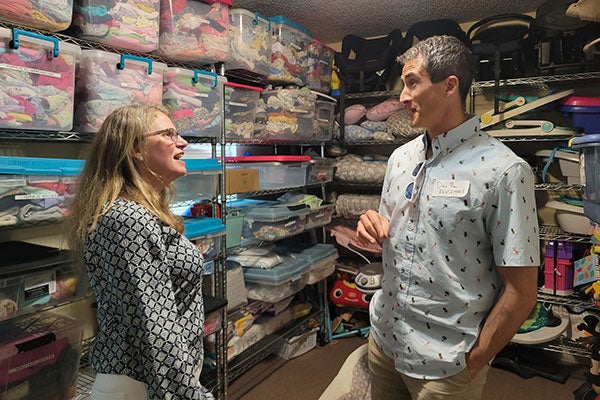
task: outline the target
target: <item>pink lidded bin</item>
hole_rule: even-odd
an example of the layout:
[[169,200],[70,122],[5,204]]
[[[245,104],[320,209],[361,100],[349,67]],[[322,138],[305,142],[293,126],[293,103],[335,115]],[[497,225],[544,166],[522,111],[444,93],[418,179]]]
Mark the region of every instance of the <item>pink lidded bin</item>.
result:
[[73,123],[75,73],[76,61],[81,52],[80,46],[63,42],[51,37],[14,28],[12,29],[0,28],[0,128],[44,130],[54,131],[71,130]]
[[570,114],[572,118],[572,124],[574,129],[580,130],[585,134],[600,134],[600,97],[568,96],[562,103],[560,110],[564,113]]
[[221,132],[222,120],[221,115],[222,105],[223,85],[226,79],[211,72],[200,70],[193,70],[181,68],[167,68],[163,83],[163,104],[169,109],[176,128],[181,135],[203,137],[218,137]]
[[107,52],[99,50],[83,50],[77,71],[74,124],[80,132],[97,132],[105,118],[114,110],[123,106],[131,104],[162,104],[163,76],[167,68],[165,64],[147,58]]
[[160,4],[158,0],[130,0],[114,1],[92,0],[75,0],[73,7],[73,24],[71,33],[75,36],[102,43],[118,48],[140,52],[150,52],[158,49],[159,21]]
[[160,32],[158,53],[162,56],[175,60],[196,63],[209,63],[226,60],[229,50],[228,30],[229,22],[229,10],[232,0],[160,0],[161,13],[160,18]]
[[72,19],[73,5],[72,0],[32,1],[26,0],[17,1],[12,0],[0,2],[0,18],[9,22],[29,27],[55,32],[61,31],[68,28]]

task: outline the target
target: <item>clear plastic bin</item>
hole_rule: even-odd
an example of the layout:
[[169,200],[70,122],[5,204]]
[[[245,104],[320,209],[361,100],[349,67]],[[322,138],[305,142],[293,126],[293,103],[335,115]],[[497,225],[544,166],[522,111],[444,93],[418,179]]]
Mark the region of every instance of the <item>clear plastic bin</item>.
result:
[[277,253],[284,254],[290,254],[294,257],[304,258],[310,265],[305,274],[306,284],[313,284],[318,282],[330,275],[335,271],[335,263],[339,256],[338,252],[335,246],[331,244],[318,244],[310,245],[303,243],[287,243],[289,244],[278,245]]
[[139,52],[150,52],[158,49],[159,37],[159,19],[160,5],[159,0],[131,0],[117,1],[91,0],[75,0],[73,6],[73,19],[70,33],[74,36],[83,38],[123,49]]
[[270,73],[271,53],[271,38],[270,21],[264,17],[257,13],[253,13],[244,9],[231,9],[229,12],[229,39],[230,51],[225,65],[227,70],[234,70],[238,69],[251,72],[262,75],[267,75]]
[[321,206],[317,209],[311,209],[311,210],[307,217],[306,229],[311,229],[316,227],[320,227],[328,224],[331,222],[332,218],[335,208],[334,204],[326,204]]
[[598,167],[600,164],[600,134],[591,134],[573,139],[572,147],[580,150],[581,182],[584,186],[583,191],[583,202],[584,212],[586,216],[596,223],[600,225],[600,175],[598,172]]
[[299,258],[295,259],[290,257],[283,260],[282,263],[270,269],[252,268],[243,268],[244,278],[248,299],[264,301],[270,303],[275,303],[293,295],[303,289],[306,285],[306,278],[305,274],[310,265],[305,259]]
[[219,137],[221,132],[222,117],[221,119],[223,85],[226,79],[208,71],[169,67],[164,75],[162,103],[170,110],[175,127],[181,135],[200,137]]
[[268,79],[272,81],[298,85],[303,86],[306,80],[306,70],[308,51],[308,47],[312,40],[312,36],[308,30],[301,25],[282,16],[269,17],[273,34],[273,41],[271,47],[271,63],[270,72]]
[[254,121],[259,98],[263,88],[229,82],[225,83],[225,120],[226,138],[231,139],[250,139],[254,134]]
[[308,207],[302,204],[292,205],[280,204],[282,205],[261,206],[253,208],[245,214],[242,235],[246,241],[248,239],[253,239],[265,241],[274,241],[298,234],[304,231],[306,227],[306,222],[309,211]]
[[219,179],[220,174],[222,174],[222,167],[217,159],[185,159],[186,169],[186,175],[174,180],[175,190],[174,202],[185,202],[212,199],[217,195]]
[[162,104],[163,77],[167,69],[166,64],[154,61],[148,58],[113,53],[100,50],[83,50],[79,64],[77,75],[76,89],[75,126],[80,132],[97,132],[108,114],[118,108],[132,104]]
[[316,39],[312,39],[312,40],[308,47],[307,60],[306,87],[325,93],[329,93],[331,89],[331,78],[335,53],[335,50]]
[[307,171],[307,175],[306,184],[309,185],[324,183],[333,181],[334,171],[334,167],[335,159],[321,158],[311,158]]
[[69,202],[77,188],[77,178],[84,164],[82,160],[24,157],[0,156],[0,190],[5,194],[0,205],[0,212],[2,216],[1,225],[6,226],[31,225],[43,222],[54,222],[62,219],[68,212]]
[[[0,90],[0,128],[60,131],[68,131],[72,129],[74,104],[76,60],[82,51],[79,46],[57,40],[48,36],[40,35],[17,29],[0,28]],[[14,47],[17,42],[18,48]]]
[[266,126],[262,133],[255,135],[257,137],[277,140],[292,141],[313,140],[314,134],[316,130],[317,122],[315,117],[316,103],[316,94],[305,88],[300,89],[294,88],[263,91],[261,95],[265,102],[266,113],[267,117]]
[[259,178],[260,190],[270,190],[305,186],[306,182],[306,176],[309,163],[307,162],[241,162],[237,163],[228,164],[228,168],[246,168],[257,169],[259,172]]
[[319,141],[331,141],[333,137],[335,112],[335,102],[321,100],[317,96],[316,105],[316,130],[313,139]]
[[226,233],[226,229],[220,218],[196,217],[198,218],[185,218],[184,221],[185,235],[199,250],[203,254],[204,260],[216,258],[220,254],[223,238]]
[[9,0],[0,2],[0,18],[11,23],[54,32],[62,31],[68,28],[72,20],[73,6],[72,0],[34,1],[26,1],[22,2]]
[[228,31],[229,22],[228,15],[232,0],[160,0],[160,28],[159,47],[158,51],[160,55],[174,60],[201,63],[209,63],[226,60],[229,52]]
[[82,322],[52,312],[45,312],[24,316],[0,323],[0,396],[4,399],[69,399],[75,396],[77,388],[77,379],[81,354],[81,345],[84,326]]

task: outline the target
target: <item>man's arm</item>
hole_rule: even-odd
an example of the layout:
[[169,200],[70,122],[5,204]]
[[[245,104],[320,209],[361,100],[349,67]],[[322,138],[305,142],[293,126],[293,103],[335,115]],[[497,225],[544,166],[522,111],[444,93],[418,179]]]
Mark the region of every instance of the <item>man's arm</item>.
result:
[[498,270],[504,281],[504,289],[498,300],[492,309],[485,322],[478,339],[472,349],[467,355],[467,369],[471,377],[475,377],[478,372],[503,348],[507,345],[531,312],[537,301],[537,284],[538,268],[534,266],[528,267],[499,267]]

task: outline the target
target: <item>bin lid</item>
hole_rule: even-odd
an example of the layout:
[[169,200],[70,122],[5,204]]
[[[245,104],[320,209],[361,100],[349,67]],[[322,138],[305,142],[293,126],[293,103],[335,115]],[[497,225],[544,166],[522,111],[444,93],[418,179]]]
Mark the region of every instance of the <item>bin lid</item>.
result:
[[287,219],[299,216],[310,214],[310,209],[306,204],[300,203],[286,203],[284,204],[268,205],[255,207],[245,214],[246,219],[255,221],[268,222],[283,221]]
[[186,169],[188,173],[194,171],[209,171],[207,170],[213,171],[217,170],[221,171],[222,167],[218,160],[214,158],[210,158],[206,159],[183,159],[186,165]]
[[600,134],[589,134],[574,138],[572,142],[572,147],[577,149],[580,148],[594,146],[599,146],[600,144]]
[[289,26],[304,33],[310,37],[312,39],[312,35],[309,30],[302,25],[285,17],[281,15],[280,15],[278,16],[269,17],[269,19],[272,23],[277,24],[284,24]]
[[320,244],[309,245],[302,243],[286,243],[279,246],[278,244],[278,253],[292,253],[307,260],[311,265],[330,256],[335,255],[337,259],[338,252],[335,246],[331,244],[326,244],[318,243]]
[[84,160],[72,159],[44,158],[28,157],[0,156],[0,174],[43,175],[78,175],[84,167]]
[[583,106],[600,107],[600,97],[573,96],[568,96],[561,101],[561,105],[572,106]]
[[230,163],[241,162],[302,162],[311,160],[311,156],[300,156],[278,155],[265,155],[263,156],[246,156],[230,157],[226,157],[226,162],[232,162]]
[[184,218],[184,234],[186,237],[191,239],[217,232],[221,232],[225,233],[226,227],[219,218],[201,217],[190,217],[188,218]]
[[281,263],[269,269],[243,267],[244,280],[249,282],[270,284],[275,285],[283,283],[287,281],[294,281],[300,278],[302,273],[306,271],[310,266],[309,262],[303,258],[284,257]]

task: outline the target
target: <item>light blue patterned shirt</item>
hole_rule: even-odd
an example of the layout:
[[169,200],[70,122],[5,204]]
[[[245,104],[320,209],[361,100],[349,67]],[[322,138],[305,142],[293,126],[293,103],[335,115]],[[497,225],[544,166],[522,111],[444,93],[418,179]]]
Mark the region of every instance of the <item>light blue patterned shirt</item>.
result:
[[[502,290],[502,282],[496,267],[509,266],[539,266],[539,240],[533,176],[530,166],[499,141],[478,128],[478,117],[472,117],[463,124],[434,139],[431,144],[433,155],[426,161],[427,142],[424,134],[395,150],[389,159],[379,212],[391,221],[389,237],[383,244],[384,277],[381,288],[370,302],[371,331],[376,341],[387,355],[395,360],[396,370],[415,378],[438,379],[456,374],[465,368],[465,355],[475,343],[485,319]],[[405,190],[412,181],[414,185],[411,198]],[[417,167],[422,161],[425,165],[420,171]]]

